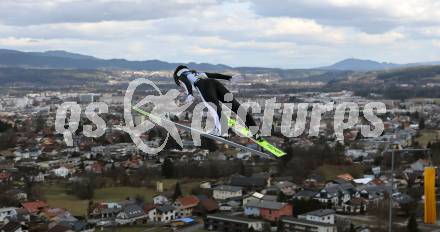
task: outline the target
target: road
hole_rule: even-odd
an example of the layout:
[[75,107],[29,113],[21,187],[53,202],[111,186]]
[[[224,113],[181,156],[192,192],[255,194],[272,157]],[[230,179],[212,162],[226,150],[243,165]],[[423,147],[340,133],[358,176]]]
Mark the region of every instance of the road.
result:
[[191,232],[199,230],[203,228],[203,223],[200,223],[187,227],[177,230],[180,232]]
[[[200,223],[185,227],[177,230],[177,232],[191,232],[201,230],[203,227],[203,223]],[[154,227],[143,230],[142,232],[172,232],[173,230],[171,228],[167,227]]]

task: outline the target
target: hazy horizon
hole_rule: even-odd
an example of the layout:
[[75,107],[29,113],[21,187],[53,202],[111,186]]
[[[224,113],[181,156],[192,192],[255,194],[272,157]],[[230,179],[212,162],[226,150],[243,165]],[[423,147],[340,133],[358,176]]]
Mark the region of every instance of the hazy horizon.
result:
[[[65,52],[78,55],[89,56],[99,59],[107,60],[114,59],[124,59],[126,58],[117,57],[113,57],[107,58],[99,57],[93,54],[90,54],[80,53],[64,50],[48,50],[30,51],[11,49],[12,50],[22,52],[38,52],[42,53],[49,52]],[[403,65],[408,64],[410,63],[401,64],[403,63],[396,63],[371,59],[365,59],[354,57],[347,57],[347,58],[340,60],[336,60],[332,63],[327,64],[319,66],[303,67],[297,68],[299,69],[303,68],[306,69],[310,69],[330,66],[342,61],[351,59],[360,60],[366,61],[366,60],[375,62],[384,63],[390,63],[398,65]],[[220,63],[210,63],[208,64],[219,65],[225,65],[233,68],[248,67],[274,68],[287,69],[297,69],[296,67],[292,67],[286,68],[282,67],[264,66],[236,66],[228,64]],[[207,62],[198,62],[190,60],[189,61],[173,62],[165,60],[159,60],[163,62],[176,63],[183,63],[181,64],[190,63],[209,63]],[[145,61],[158,60],[156,59],[147,59],[141,60],[129,59],[125,59],[128,61],[132,61],[136,62],[141,61]],[[420,61],[416,63],[426,63],[433,62],[435,61]]]

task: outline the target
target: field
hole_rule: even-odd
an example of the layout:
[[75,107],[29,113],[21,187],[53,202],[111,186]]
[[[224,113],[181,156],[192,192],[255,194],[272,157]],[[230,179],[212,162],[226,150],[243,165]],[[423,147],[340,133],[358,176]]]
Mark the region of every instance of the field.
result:
[[[51,207],[55,207],[64,208],[70,211],[73,215],[80,216],[85,216],[87,210],[88,200],[80,200],[74,196],[67,194],[67,188],[61,184],[46,184],[42,186],[45,199]],[[110,201],[121,201],[127,199],[127,197],[134,197],[138,195],[144,198],[146,202],[151,201],[153,196],[158,193],[154,190],[156,189],[141,187],[132,187],[123,186],[119,187],[101,188],[95,190],[93,201],[96,202],[103,201],[101,202]],[[199,181],[192,181],[187,183],[181,183],[183,194],[189,194],[192,188],[198,186]],[[173,189],[176,182],[176,180],[171,179],[169,180],[164,180],[164,190]]]
[[437,131],[431,130],[423,130],[421,131],[420,132],[420,136],[416,139],[422,146],[426,146],[430,141],[433,141],[437,139]]
[[80,216],[84,216],[86,212],[87,208],[88,200],[80,200],[73,196],[67,194],[65,188],[60,185],[44,185],[43,187],[44,197],[50,206],[54,207],[58,207],[67,209],[74,215]]

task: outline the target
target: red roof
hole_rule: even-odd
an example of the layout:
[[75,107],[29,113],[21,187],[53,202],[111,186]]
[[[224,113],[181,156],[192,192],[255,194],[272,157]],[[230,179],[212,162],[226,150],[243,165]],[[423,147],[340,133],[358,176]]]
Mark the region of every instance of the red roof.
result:
[[24,208],[30,213],[35,213],[39,211],[39,209],[43,208],[48,206],[46,202],[37,200],[39,201],[29,202],[22,203],[23,208]]
[[343,173],[345,174],[341,174],[337,176],[337,178],[348,181],[352,181],[354,178],[348,173]]
[[11,176],[11,174],[6,172],[1,172],[0,175],[0,180],[5,181],[7,181]]
[[383,185],[386,183],[384,181],[378,178],[374,178],[371,182],[372,183],[375,185]]
[[192,195],[188,196],[185,196],[178,199],[178,200],[180,203],[182,208],[187,208],[194,207],[200,202],[198,198],[196,196]]
[[143,208],[144,212],[147,213],[151,210],[156,208],[156,205],[154,204],[145,204]]
[[102,173],[103,168],[101,164],[97,163],[93,163],[91,167],[91,171],[95,172],[96,173]]

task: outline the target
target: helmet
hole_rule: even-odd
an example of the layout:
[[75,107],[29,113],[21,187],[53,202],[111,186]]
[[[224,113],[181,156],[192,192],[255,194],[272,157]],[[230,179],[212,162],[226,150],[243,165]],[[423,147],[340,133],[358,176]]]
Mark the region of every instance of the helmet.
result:
[[179,65],[175,70],[173,74],[174,79],[177,85],[179,85],[178,80],[178,76],[179,78],[178,74],[180,70],[184,69],[188,69],[188,67],[184,65]]

